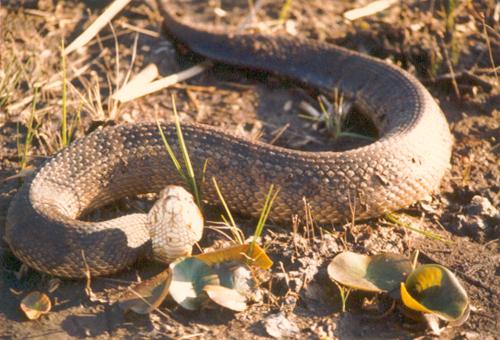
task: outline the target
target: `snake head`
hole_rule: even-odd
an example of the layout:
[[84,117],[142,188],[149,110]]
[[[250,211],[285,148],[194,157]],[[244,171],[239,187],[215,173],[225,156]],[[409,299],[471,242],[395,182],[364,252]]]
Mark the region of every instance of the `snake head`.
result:
[[153,250],[153,257],[162,262],[170,262],[182,256],[190,256],[194,243],[200,240],[202,236],[204,225],[203,217],[199,208],[195,202],[193,196],[183,188],[178,186],[167,186],[160,194],[159,198],[150,211],[148,215],[148,220]]

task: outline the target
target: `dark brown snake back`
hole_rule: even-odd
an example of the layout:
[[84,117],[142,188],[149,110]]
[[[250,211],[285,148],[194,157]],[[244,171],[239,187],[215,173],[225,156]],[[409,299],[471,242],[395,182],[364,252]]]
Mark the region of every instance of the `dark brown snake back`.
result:
[[[301,39],[250,34],[232,35],[204,30],[185,25],[169,14],[165,4],[164,11],[166,28],[169,34],[198,54],[225,63],[272,72],[321,89],[339,88],[344,95],[354,100],[356,107],[370,116],[379,129],[380,139],[370,145],[343,152],[302,152],[247,140],[212,127],[195,124],[182,126],[195,170],[200,175],[204,162],[208,161],[206,178],[216,177],[231,210],[258,216],[270,184],[280,187],[280,193],[272,209],[271,218],[289,222],[292,215],[303,211],[303,197],[309,202],[315,219],[327,223],[346,220],[354,207],[358,219],[369,218],[404,207],[424,197],[437,187],[450,161],[452,140],[445,117],[429,93],[415,78],[398,68],[376,59],[332,45]],[[6,239],[15,255],[33,268],[55,275],[74,277],[84,277],[87,266],[94,276],[116,272],[150,251],[149,233],[144,214],[134,214],[102,222],[85,222],[78,219],[83,213],[123,197],[160,190],[168,184],[182,184],[166,152],[155,124],[131,124],[100,129],[74,143],[47,162],[32,179],[26,181],[12,202],[7,216]],[[165,132],[175,152],[179,155],[174,126],[164,125]],[[208,179],[202,189],[204,197],[213,203],[218,200]]]

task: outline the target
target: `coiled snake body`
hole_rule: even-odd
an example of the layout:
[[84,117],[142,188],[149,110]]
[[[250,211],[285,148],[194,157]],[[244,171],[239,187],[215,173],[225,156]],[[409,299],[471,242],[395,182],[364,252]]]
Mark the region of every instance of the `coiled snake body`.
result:
[[[429,93],[415,78],[398,68],[376,59],[335,46],[304,39],[251,34],[228,34],[200,29],[183,24],[165,8],[165,25],[169,34],[198,54],[220,62],[272,72],[324,90],[337,88],[354,101],[356,107],[371,117],[379,132],[380,138],[369,145],[343,152],[306,152],[286,149],[242,138],[212,127],[197,124],[183,125],[184,136],[195,170],[199,174],[207,160],[206,179],[216,177],[222,192],[231,209],[245,214],[258,215],[270,185],[273,184],[281,190],[271,212],[271,218],[288,221],[292,215],[303,211],[303,197],[310,204],[314,218],[321,222],[345,221],[354,207],[357,218],[369,218],[404,207],[424,197],[437,187],[450,161],[452,140],[445,117]],[[117,272],[151,250],[146,214],[133,214],[102,222],[88,222],[77,219],[84,213],[123,197],[162,190],[167,184],[183,184],[167,154],[155,124],[130,124],[100,129],[75,142],[47,162],[32,179],[26,181],[13,200],[8,212],[5,238],[16,256],[35,269],[59,276],[83,277],[87,267],[93,276]],[[164,125],[165,133],[175,152],[179,151],[174,125]],[[204,198],[216,203],[217,197],[208,179],[202,188]]]

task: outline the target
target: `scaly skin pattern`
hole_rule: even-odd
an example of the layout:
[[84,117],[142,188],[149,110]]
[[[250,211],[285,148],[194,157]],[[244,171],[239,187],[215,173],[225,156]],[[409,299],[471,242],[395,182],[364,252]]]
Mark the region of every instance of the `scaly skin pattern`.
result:
[[[446,119],[428,91],[413,77],[397,67],[376,59],[332,45],[296,38],[250,34],[228,34],[184,24],[169,12],[168,2],[162,6],[167,33],[194,52],[220,62],[271,72],[323,90],[338,89],[373,120],[379,131],[380,138],[369,145],[343,152],[306,152],[287,149],[250,140],[201,124],[183,124],[184,136],[195,171],[200,177],[204,164],[208,161],[202,190],[204,199],[214,203],[219,202],[210,180],[215,177],[231,210],[255,216],[259,214],[270,185],[281,188],[269,217],[288,222],[292,215],[304,212],[304,197],[311,207],[313,217],[321,223],[344,222],[354,209],[357,218],[364,219],[399,209],[423,198],[438,186],[450,162],[452,140]],[[87,268],[93,276],[110,274],[132,264],[139,257],[151,254],[151,244],[146,214],[133,214],[106,221],[89,222],[78,219],[84,213],[126,196],[159,191],[169,184],[183,184],[166,151],[155,124],[128,124],[100,129],[79,140],[60,152],[42,166],[33,178],[26,181],[12,202],[8,212],[5,237],[15,255],[32,268],[55,275],[69,277],[83,277]],[[174,125],[164,125],[165,134],[176,154],[180,156]]]

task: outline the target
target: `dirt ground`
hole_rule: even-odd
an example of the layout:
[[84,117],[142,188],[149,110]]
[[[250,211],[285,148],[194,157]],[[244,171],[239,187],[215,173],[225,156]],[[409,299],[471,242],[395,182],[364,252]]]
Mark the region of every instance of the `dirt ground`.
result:
[[[322,0],[292,1],[285,20],[279,21],[285,1],[209,0],[174,1],[187,18],[234,29],[246,21],[246,29],[275,34],[289,34],[334,43],[395,63],[418,77],[427,87],[443,109],[455,139],[451,169],[444,179],[440,190],[426,200],[397,213],[401,221],[441,236],[446,242],[429,238],[382,218],[327,226],[322,237],[307,238],[303,215],[297,232],[291,233],[291,225],[268,222],[262,238],[274,263],[269,279],[261,287],[262,298],[252,303],[245,312],[235,313],[226,310],[187,312],[170,299],[149,316],[124,314],[113,302],[133,282],[150,277],[163,269],[163,265],[145,262],[112,277],[92,278],[93,296],[86,294],[84,281],[59,279],[24,268],[3,243],[0,255],[0,338],[124,337],[129,338],[267,338],[266,318],[281,311],[300,331],[290,336],[297,338],[409,338],[432,337],[423,326],[406,318],[397,310],[382,317],[383,310],[373,310],[368,301],[374,297],[353,292],[347,302],[347,311],[342,313],[338,290],[328,279],[326,267],[335,254],[344,250],[373,254],[384,251],[411,254],[418,249],[420,263],[437,263],[447,266],[459,277],[469,295],[472,308],[469,320],[461,326],[446,328],[442,338],[493,339],[500,335],[499,300],[500,171],[499,160],[500,89],[498,79],[500,61],[499,4],[493,0],[402,1],[380,13],[350,22],[342,14],[369,1]],[[129,69],[135,74],[150,63],[156,64],[162,75],[173,74],[201,60],[177,49],[162,33],[160,16],[154,1],[133,1],[87,47],[67,56],[67,109],[77,139],[100,125],[172,119],[170,93],[176,94],[181,119],[220,126],[245,136],[292,148],[312,150],[353,148],[361,143],[357,138],[342,137],[334,141],[319,124],[304,119],[300,103],[305,101],[318,108],[315,92],[274,76],[218,65],[187,81],[143,98],[121,104],[109,98],[123,82]],[[10,177],[19,172],[24,160],[28,168],[36,167],[61,148],[60,134],[62,103],[61,39],[68,44],[101,13],[108,1],[3,0],[0,9],[0,237],[3,231],[8,205],[23,179]],[[48,293],[54,305],[52,311],[35,321],[28,321],[19,308],[20,299],[33,290]],[[150,201],[131,197],[94,213],[87,218],[104,218],[149,207]],[[239,215],[237,221],[247,237],[252,235],[256,221]],[[207,231],[201,247],[209,247],[222,243],[217,232]],[[23,151],[31,116],[35,133],[30,147]],[[219,221],[220,210],[206,211],[209,225]],[[349,127],[366,133],[366,126],[351,118]],[[254,4],[255,16],[251,15],[249,4]]]

